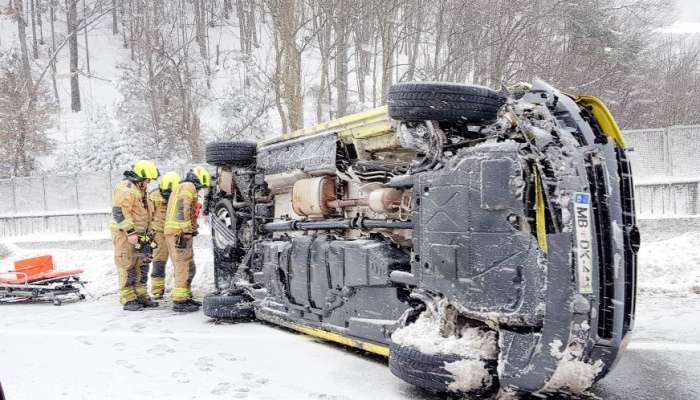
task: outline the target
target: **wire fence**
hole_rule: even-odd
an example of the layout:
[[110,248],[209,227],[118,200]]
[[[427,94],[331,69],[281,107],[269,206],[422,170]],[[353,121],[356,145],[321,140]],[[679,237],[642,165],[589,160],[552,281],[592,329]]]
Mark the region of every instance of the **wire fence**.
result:
[[[49,175],[6,179],[0,180],[0,197],[7,200],[6,207],[0,210],[0,237],[7,237],[66,234],[82,235],[94,232],[103,232],[109,229],[111,218],[111,205],[112,189],[123,177],[123,171],[102,171],[63,175]],[[183,176],[190,167],[161,168],[162,171],[175,170]],[[155,188],[156,184],[152,182],[151,189]]]
[[[0,210],[0,237],[6,237],[66,234],[84,235],[93,232],[104,232],[109,228],[112,187],[122,178],[122,171],[105,171],[67,175],[51,175],[0,180],[0,198],[4,199],[6,206]],[[700,149],[700,126],[677,126],[664,129],[631,130],[624,132],[635,179],[637,212],[640,218],[663,218],[700,217],[700,165],[697,154]],[[190,168],[183,166],[173,169],[183,174]]]
[[677,126],[661,129],[628,130],[623,133],[627,144],[635,178],[637,211],[641,218],[663,218],[700,217],[700,164],[697,159],[700,148],[700,125],[693,126]]

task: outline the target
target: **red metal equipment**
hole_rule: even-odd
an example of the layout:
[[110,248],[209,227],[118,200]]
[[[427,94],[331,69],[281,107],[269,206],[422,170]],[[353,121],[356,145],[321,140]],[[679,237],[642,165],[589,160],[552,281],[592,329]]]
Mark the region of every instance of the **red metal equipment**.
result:
[[68,300],[78,301],[86,298],[79,290],[84,287],[85,282],[81,281],[78,276],[84,271],[80,269],[54,271],[53,256],[47,255],[27,259],[19,260],[14,263],[14,270],[6,273],[0,273],[0,303],[34,302],[49,301],[55,305],[59,305]]

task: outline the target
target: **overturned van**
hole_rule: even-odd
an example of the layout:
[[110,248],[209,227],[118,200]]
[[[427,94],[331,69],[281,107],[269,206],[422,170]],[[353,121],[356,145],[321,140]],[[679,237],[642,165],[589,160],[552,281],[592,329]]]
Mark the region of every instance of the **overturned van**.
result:
[[632,177],[622,134],[604,104],[595,97],[566,95],[540,80],[499,93],[485,87],[437,82],[400,83],[391,88],[387,106],[334,120],[259,143],[220,142],[207,145],[207,162],[217,167],[216,185],[209,195],[206,207],[211,217],[217,292],[205,298],[204,312],[212,318],[255,318],[388,357],[391,371],[403,380],[430,391],[488,395],[499,390],[536,393],[585,390],[611,369],[634,323],[637,234]]

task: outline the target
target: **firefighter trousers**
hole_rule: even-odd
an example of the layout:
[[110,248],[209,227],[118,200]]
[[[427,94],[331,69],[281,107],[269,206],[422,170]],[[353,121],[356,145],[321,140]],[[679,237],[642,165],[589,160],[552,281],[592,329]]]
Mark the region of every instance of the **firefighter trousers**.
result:
[[151,272],[151,295],[156,298],[160,298],[164,295],[165,287],[166,266],[169,255],[168,247],[163,232],[155,232],[154,240],[157,245],[153,252],[153,258]]
[[118,274],[118,286],[121,304],[141,298],[147,298],[147,292],[148,264],[144,264],[138,255],[133,245],[129,243],[125,232],[115,230],[111,232],[114,246],[114,256]]
[[180,235],[167,235],[166,240],[169,254],[174,266],[174,283],[172,291],[172,297],[173,301],[184,301],[192,298],[191,288],[191,284],[196,272],[196,267],[193,258],[193,237],[186,238],[184,237],[179,241]]

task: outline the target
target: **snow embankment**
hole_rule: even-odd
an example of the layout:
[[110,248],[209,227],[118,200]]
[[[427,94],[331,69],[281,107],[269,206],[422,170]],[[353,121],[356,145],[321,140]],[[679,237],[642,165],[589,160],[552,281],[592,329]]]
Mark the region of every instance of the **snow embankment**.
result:
[[12,245],[4,243],[0,243],[0,261],[12,255],[15,251],[15,247]]
[[643,242],[638,257],[639,264],[638,273],[638,286],[641,294],[681,294],[700,293],[700,232],[690,232],[669,239],[651,242]]

